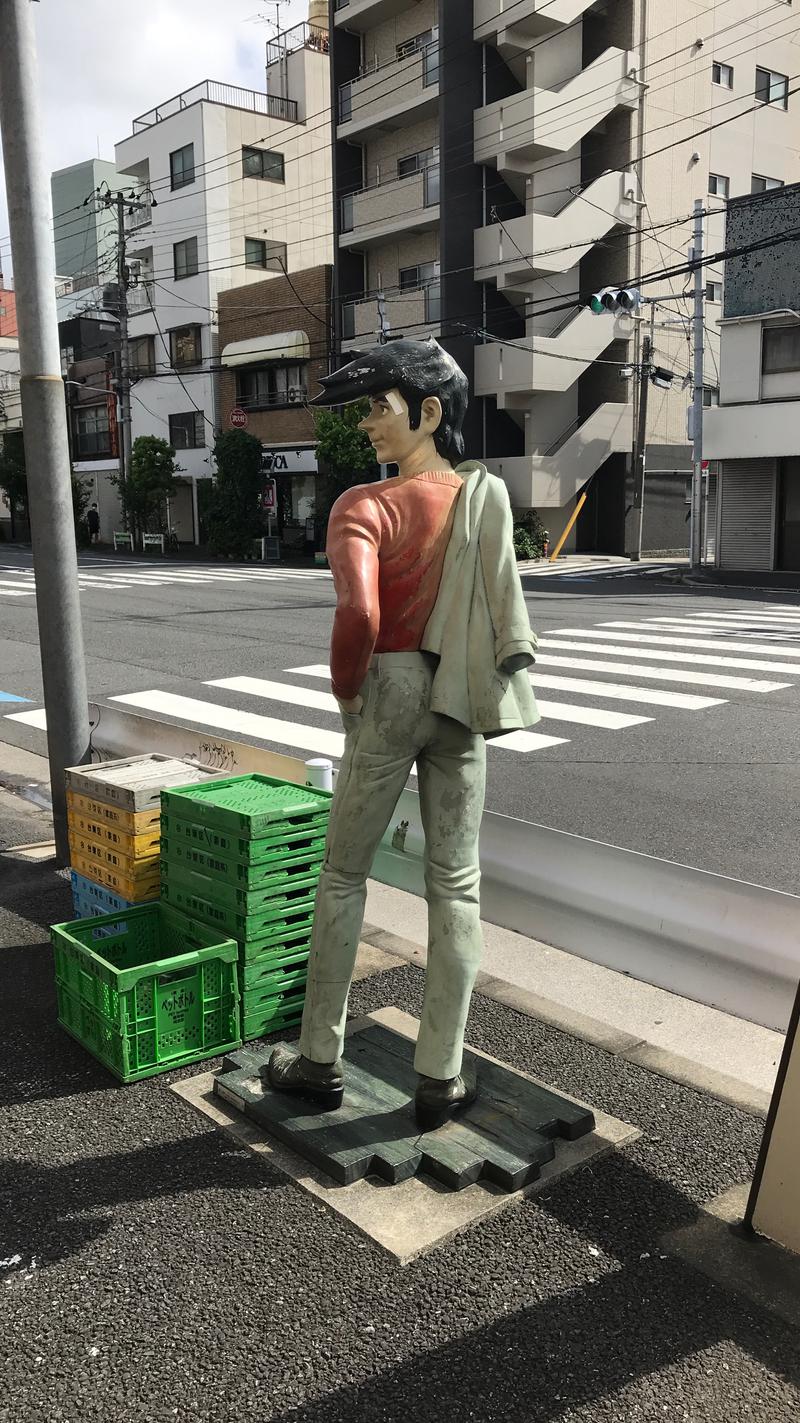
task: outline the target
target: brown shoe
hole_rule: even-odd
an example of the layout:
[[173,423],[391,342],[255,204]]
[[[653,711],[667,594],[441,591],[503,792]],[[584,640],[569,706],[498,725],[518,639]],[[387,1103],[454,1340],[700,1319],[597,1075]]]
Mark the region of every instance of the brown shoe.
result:
[[325,1110],[334,1110],[342,1106],[344,1091],[344,1078],[341,1058],[331,1064],[319,1064],[295,1052],[286,1045],[279,1045],[274,1049],[264,1074],[270,1086],[276,1090],[290,1092],[316,1103]]
[[415,1096],[415,1112],[417,1124],[422,1132],[429,1132],[438,1129],[454,1116],[457,1111],[469,1105],[477,1099],[477,1084],[459,1075],[450,1079],[440,1079],[421,1077]]

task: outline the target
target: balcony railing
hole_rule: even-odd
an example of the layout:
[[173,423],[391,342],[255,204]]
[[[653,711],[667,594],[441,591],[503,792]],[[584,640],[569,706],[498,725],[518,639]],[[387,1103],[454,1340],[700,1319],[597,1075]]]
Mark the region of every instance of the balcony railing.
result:
[[[411,338],[420,339],[439,327],[441,320],[440,282],[437,278],[420,287],[412,288],[385,297],[384,307],[390,335],[408,334]],[[372,336],[376,338],[381,325],[378,293],[343,302],[342,310],[342,340],[347,341]]]
[[152,220],[152,203],[145,199],[143,206],[133,208],[127,215],[126,226],[128,231],[133,231],[142,227],[150,224]]
[[439,205],[440,181],[438,164],[421,169],[414,173],[344,195],[340,200],[340,233],[345,234],[358,230],[383,227],[386,223],[407,221],[403,225],[413,225],[415,215],[421,215],[424,210]]
[[267,42],[267,64],[270,65],[283,59],[289,54],[304,48],[325,54],[329,53],[329,30],[325,28],[303,22],[275,36],[275,38]]
[[135,135],[177,114],[194,104],[203,101],[245,110],[289,122],[300,122],[297,102],[280,96],[244,89],[237,86],[210,80],[205,80],[133,120],[132,131]]
[[129,314],[140,314],[151,310],[151,298],[149,286],[145,283],[128,288],[127,301]]
[[412,104],[426,90],[439,83],[439,41],[435,39],[426,45],[399,55],[397,59],[365,72],[339,88],[338,101],[338,116],[341,124],[371,120],[388,107],[393,107],[399,99],[401,103]]

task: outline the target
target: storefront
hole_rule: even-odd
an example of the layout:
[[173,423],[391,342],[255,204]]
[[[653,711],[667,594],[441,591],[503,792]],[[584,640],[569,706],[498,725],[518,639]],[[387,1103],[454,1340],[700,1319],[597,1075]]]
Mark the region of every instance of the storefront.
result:
[[262,465],[265,481],[275,479],[277,494],[277,505],[275,519],[275,530],[287,551],[292,550],[312,552],[315,542],[315,524],[321,513],[319,499],[319,473],[315,447],[311,445],[269,446],[263,447]]

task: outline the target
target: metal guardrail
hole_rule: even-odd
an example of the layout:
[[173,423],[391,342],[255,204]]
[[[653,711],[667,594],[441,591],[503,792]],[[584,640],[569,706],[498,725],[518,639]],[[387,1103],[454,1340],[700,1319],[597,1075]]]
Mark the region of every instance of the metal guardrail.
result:
[[[800,975],[800,897],[663,860],[529,822],[486,811],[481,830],[482,915],[485,920],[677,994],[776,1030],[786,1030]],[[229,774],[261,771],[303,784],[306,774],[304,763],[257,746],[232,742],[205,731],[107,705],[89,704],[93,751],[109,757],[152,751],[194,757]],[[423,897],[423,834],[418,793],[405,789],[373,864],[372,878]],[[6,719],[3,728],[4,740],[30,745],[31,729]]]
[[178,113],[200,100],[242,109],[291,122],[299,122],[297,102],[278,95],[248,90],[222,82],[205,80],[168,100],[133,120],[132,131],[135,135]]

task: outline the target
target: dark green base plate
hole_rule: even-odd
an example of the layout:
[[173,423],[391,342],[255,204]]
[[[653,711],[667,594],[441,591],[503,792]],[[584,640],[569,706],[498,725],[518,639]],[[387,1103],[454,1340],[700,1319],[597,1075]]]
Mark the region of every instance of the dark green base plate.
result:
[[478,1100],[438,1130],[420,1135],[414,1118],[413,1099],[418,1079],[413,1066],[414,1042],[377,1023],[354,1033],[345,1040],[345,1103],[338,1111],[323,1111],[293,1095],[271,1090],[262,1076],[274,1047],[245,1049],[227,1056],[214,1085],[216,1093],[344,1186],[371,1174],[393,1184],[423,1172],[456,1191],[483,1179],[513,1192],[537,1179],[543,1165],[555,1158],[555,1139],[574,1140],[595,1130],[592,1112],[508,1069],[465,1051],[464,1072],[478,1076]]

